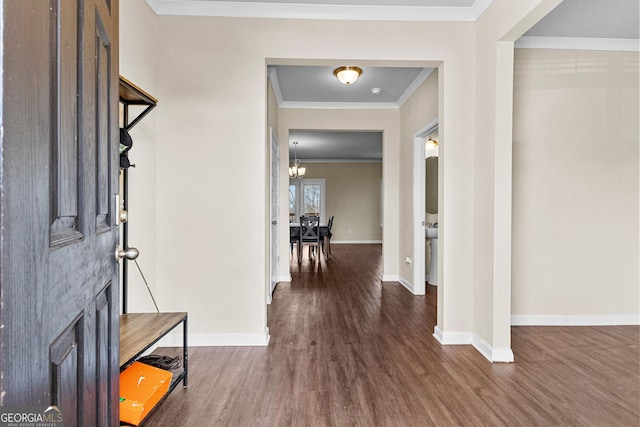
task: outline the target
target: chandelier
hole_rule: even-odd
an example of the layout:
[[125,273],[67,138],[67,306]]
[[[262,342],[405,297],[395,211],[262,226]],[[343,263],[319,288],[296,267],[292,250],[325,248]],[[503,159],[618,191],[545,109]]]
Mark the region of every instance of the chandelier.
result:
[[292,179],[300,179],[304,177],[306,172],[306,167],[300,167],[300,161],[297,157],[297,149],[298,141],[293,141],[294,147],[294,164],[289,167],[289,174]]

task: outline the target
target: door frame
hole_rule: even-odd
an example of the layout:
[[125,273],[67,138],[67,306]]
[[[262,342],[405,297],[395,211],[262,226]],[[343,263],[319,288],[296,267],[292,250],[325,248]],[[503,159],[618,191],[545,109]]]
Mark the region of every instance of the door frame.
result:
[[[279,143],[272,127],[269,130],[270,156],[269,181],[270,185],[269,190],[269,227],[270,231],[269,238],[269,275],[267,295],[267,304],[271,304],[273,296],[273,292],[277,284],[279,276],[279,203],[280,196],[279,185]],[[275,206],[275,216],[272,214]],[[275,220],[276,224],[272,224]]]
[[[414,227],[413,258],[413,293],[416,295],[425,295],[426,291],[425,276],[425,258],[426,246],[425,239],[426,181],[425,146],[426,137],[438,129],[438,118],[435,118],[418,131],[414,133],[413,138],[413,221]],[[442,239],[438,239],[438,245],[440,246]]]

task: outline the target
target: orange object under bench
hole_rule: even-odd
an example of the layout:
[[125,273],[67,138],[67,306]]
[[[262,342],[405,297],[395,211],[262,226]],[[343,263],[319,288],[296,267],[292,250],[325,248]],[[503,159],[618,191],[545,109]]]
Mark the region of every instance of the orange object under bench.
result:
[[139,362],[135,362],[120,373],[120,420],[129,424],[138,425],[163,397],[167,392],[171,382],[172,376],[172,372],[161,369]]

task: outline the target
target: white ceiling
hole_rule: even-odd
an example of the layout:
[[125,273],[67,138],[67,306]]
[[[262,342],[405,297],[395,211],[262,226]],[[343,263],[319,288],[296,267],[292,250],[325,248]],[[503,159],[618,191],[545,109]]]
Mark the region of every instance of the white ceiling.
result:
[[636,0],[565,0],[560,4],[549,14],[528,31],[524,36],[549,37],[588,38],[611,39],[640,39],[640,1]]
[[[418,21],[476,21],[494,0],[232,0],[145,0],[158,15],[184,15],[315,19],[340,19]],[[432,69],[383,67],[366,67],[356,63],[335,64],[335,66],[270,66],[270,77],[275,86],[280,107],[309,108],[398,108],[428,76]],[[521,37],[516,43],[516,47],[532,47],[580,49],[638,50],[640,35],[640,0],[564,0],[559,6]],[[295,135],[298,142],[298,157],[304,159],[361,158],[370,160],[381,156],[381,139],[378,153],[372,154],[367,146],[361,144],[372,136],[355,132],[311,132],[307,131]],[[350,86],[339,84],[331,72],[339,65],[359,65],[364,71],[359,81]],[[319,146],[318,141],[324,141],[325,150],[313,153],[309,148]],[[370,90],[375,87],[383,89],[379,96],[373,95]],[[329,147],[344,148],[329,152]],[[293,154],[293,144],[289,149]]]

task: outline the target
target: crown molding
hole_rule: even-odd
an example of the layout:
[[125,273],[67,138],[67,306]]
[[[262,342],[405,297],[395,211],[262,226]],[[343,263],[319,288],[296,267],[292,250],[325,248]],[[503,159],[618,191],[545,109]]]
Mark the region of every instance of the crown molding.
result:
[[402,21],[440,21],[473,22],[486,10],[493,0],[476,0],[471,7],[440,7],[418,6],[381,6],[310,4],[280,3],[269,3],[245,1],[232,2],[228,1],[176,0],[145,0],[157,15],[210,16],[256,18],[322,19],[343,20]]
[[299,158],[300,161],[306,164],[323,163],[382,163],[382,159],[369,159],[343,158],[337,159],[333,158],[321,159],[303,159]]
[[405,91],[400,97],[397,102],[397,104],[400,108],[415,92],[428,78],[433,72],[435,68],[424,68],[416,77],[413,82],[409,85]]
[[284,102],[276,70],[277,69],[273,68],[269,70],[268,75],[268,79],[270,80],[272,88],[273,89],[277,104],[279,106]]
[[347,110],[352,109],[398,109],[399,107],[398,103],[394,102],[306,102],[284,101],[279,106],[280,108],[295,109],[343,109]]
[[607,51],[623,51],[636,52],[640,51],[640,40],[636,39],[591,38],[553,37],[542,37],[524,36],[515,41],[514,48],[549,49],[580,50]]
[[477,21],[488,8],[494,0],[476,0],[473,4],[471,8],[472,8],[475,19],[473,19]]

